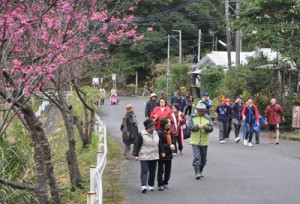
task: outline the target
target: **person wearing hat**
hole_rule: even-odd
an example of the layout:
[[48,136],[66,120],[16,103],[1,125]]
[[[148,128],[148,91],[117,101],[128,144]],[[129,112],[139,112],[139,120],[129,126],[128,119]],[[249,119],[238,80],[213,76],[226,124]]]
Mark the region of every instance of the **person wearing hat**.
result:
[[130,149],[131,144],[135,144],[134,143],[138,135],[138,123],[136,117],[136,116],[133,111],[134,111],[133,105],[129,104],[126,107],[126,113],[124,117],[123,116],[123,121],[121,127],[123,142],[125,144],[124,157],[125,159],[129,159]]
[[[211,102],[210,97],[208,93],[206,92],[204,92],[203,95],[202,100],[200,100],[197,104],[203,103],[203,105],[204,103],[206,107],[206,111],[205,113],[210,116],[210,109],[212,106],[212,100]],[[195,109],[195,113],[197,112]]]
[[219,127],[219,138],[220,144],[221,144],[225,143],[225,139],[227,136],[228,132],[229,118],[230,113],[231,115],[232,109],[230,105],[228,99],[223,99],[222,102],[222,104],[218,105],[215,110],[215,113],[217,116]]
[[145,115],[146,119],[151,117],[150,116],[150,115],[153,109],[159,105],[159,103],[157,101],[157,95],[155,93],[151,93],[150,98],[150,99],[146,104],[145,111]]
[[235,141],[238,143],[240,140],[239,133],[243,122],[242,121],[243,117],[242,116],[242,111],[244,107],[244,105],[242,103],[242,98],[239,96],[238,96],[232,108],[233,109],[232,122],[234,124],[235,134]]
[[[155,123],[151,118],[144,120],[144,125],[145,129],[142,130],[137,138],[134,150],[132,154],[135,158],[135,161],[140,160],[141,169],[141,173],[140,177],[141,181],[141,193],[146,193],[148,189],[148,191],[154,191],[154,186],[157,163],[159,156],[159,152],[164,152],[164,151],[159,143],[159,137],[157,132],[155,129]],[[162,153],[161,157],[165,157],[165,153]]]
[[249,96],[247,100],[248,104],[243,108],[242,113],[243,119],[245,123],[246,129],[246,133],[244,141],[244,145],[246,146],[253,147],[252,143],[252,139],[254,131],[254,125],[256,122],[258,126],[260,121],[259,117],[259,113],[257,108],[253,103],[254,98],[251,96]]
[[202,173],[207,161],[207,151],[209,143],[209,141],[208,137],[209,133],[213,131],[213,123],[209,115],[205,114],[206,110],[207,110],[205,104],[201,103],[196,105],[195,109],[196,109],[197,113],[196,115],[192,115],[189,119],[188,126],[190,128],[191,132],[190,143],[192,146],[194,158],[193,160],[193,164],[195,172],[196,179],[199,180],[201,176],[202,177],[203,177]]

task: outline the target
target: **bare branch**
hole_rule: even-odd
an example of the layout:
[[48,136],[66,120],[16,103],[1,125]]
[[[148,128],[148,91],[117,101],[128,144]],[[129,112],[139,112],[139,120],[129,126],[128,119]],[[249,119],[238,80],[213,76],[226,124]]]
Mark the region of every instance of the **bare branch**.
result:
[[0,179],[0,183],[5,184],[3,185],[7,185],[11,187],[16,188],[21,190],[34,191],[36,190],[37,186],[32,184],[26,184],[13,181],[1,178]]

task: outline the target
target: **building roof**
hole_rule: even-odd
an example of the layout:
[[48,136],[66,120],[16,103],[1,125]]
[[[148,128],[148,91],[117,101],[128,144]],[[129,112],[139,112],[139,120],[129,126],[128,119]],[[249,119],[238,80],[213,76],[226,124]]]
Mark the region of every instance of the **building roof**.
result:
[[[226,68],[224,69],[228,68],[228,62],[227,51],[213,51],[200,60],[200,62],[195,65],[193,65],[193,70],[195,71],[200,69],[208,63],[210,63],[216,66],[220,66]],[[269,61],[274,60],[277,58],[277,52],[272,51],[270,48],[262,48],[255,51],[249,52],[241,52],[240,55],[240,61],[241,65],[244,65],[248,63],[248,58],[253,57],[257,57],[261,53],[266,56],[267,56]],[[236,52],[231,52],[231,62],[233,67],[237,66],[236,65]]]

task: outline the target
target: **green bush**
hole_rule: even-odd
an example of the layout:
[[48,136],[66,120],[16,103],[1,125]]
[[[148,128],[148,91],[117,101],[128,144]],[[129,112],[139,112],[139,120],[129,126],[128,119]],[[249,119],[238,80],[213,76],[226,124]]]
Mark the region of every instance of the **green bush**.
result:
[[200,82],[201,80],[201,85],[200,90],[201,88],[203,94],[203,92],[207,92],[210,94],[211,100],[219,95],[219,88],[221,84],[220,82],[224,79],[225,76],[224,69],[220,67],[208,67],[204,69],[203,70],[201,73],[201,77]]

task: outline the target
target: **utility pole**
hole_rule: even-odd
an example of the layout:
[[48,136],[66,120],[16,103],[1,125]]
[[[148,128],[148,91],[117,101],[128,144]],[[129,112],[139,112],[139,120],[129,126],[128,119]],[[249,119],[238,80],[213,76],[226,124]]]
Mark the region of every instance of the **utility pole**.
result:
[[172,31],[180,33],[179,34],[179,61],[181,64],[182,60],[182,31],[180,30],[172,30]]
[[[236,33],[236,67],[239,67],[240,65],[240,52],[242,51],[241,48],[241,30],[237,30]],[[236,9],[235,11],[236,17],[240,11],[240,0],[236,0]]]
[[170,64],[170,35],[168,35],[168,41],[167,56],[167,85],[166,83],[167,87],[167,94],[168,92],[169,82],[169,78]]
[[225,10],[226,30],[227,42],[227,46],[228,62],[228,69],[232,68],[231,67],[231,36],[229,24],[229,4],[228,0],[225,0]]
[[199,64],[200,60],[201,46],[201,29],[199,30],[198,43],[198,52],[197,61]]

